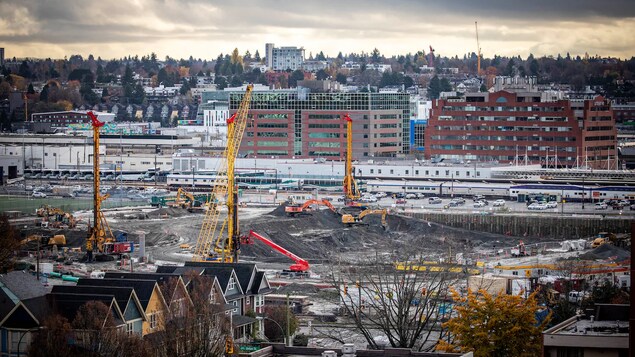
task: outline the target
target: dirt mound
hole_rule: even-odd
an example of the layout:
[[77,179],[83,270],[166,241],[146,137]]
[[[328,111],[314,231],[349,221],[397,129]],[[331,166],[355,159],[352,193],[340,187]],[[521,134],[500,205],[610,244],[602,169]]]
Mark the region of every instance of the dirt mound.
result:
[[285,212],[285,207],[287,206],[286,202],[285,204],[281,204],[276,207],[275,209],[268,213],[267,214],[267,215],[279,217],[283,217],[287,215]]
[[176,217],[180,217],[191,214],[185,209],[177,207],[164,207],[147,213],[148,218],[157,218]]
[[625,260],[630,259],[631,255],[629,251],[611,244],[603,244],[598,247],[594,249],[579,256],[580,259],[589,260],[599,260],[612,259],[617,261],[621,261]]
[[293,283],[288,285],[280,287],[276,292],[276,294],[288,294],[286,293],[293,294],[316,294],[321,290],[314,286],[315,285],[307,284]]

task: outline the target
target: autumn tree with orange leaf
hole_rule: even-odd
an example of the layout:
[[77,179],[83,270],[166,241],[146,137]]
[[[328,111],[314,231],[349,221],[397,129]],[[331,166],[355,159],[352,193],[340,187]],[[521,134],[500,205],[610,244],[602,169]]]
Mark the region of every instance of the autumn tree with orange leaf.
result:
[[483,289],[477,292],[469,291],[467,296],[463,297],[456,291],[451,292],[456,303],[455,308],[456,316],[442,325],[448,329],[451,339],[439,342],[437,350],[447,352],[466,352],[473,351],[475,356],[536,356],[541,354],[541,338],[542,332],[549,322],[550,316],[538,324],[535,314],[539,310],[535,291],[526,299],[521,296],[500,294],[492,296]]

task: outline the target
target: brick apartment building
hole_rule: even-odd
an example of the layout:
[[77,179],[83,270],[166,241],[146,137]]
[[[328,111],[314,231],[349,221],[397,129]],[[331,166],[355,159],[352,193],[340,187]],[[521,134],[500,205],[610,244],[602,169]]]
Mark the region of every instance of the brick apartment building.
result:
[[[275,156],[285,158],[313,158],[344,159],[346,152],[346,123],[342,118],[348,113],[353,120],[353,155],[356,159],[376,157],[393,157],[409,152],[409,95],[402,93],[311,93],[298,91],[253,92],[248,123],[241,147],[241,153],[258,156]],[[230,110],[232,114],[237,110],[244,93],[230,93]]]
[[586,163],[593,168],[615,168],[616,146],[616,129],[609,101],[601,97],[583,101],[579,111],[574,110],[569,100],[550,100],[537,91],[515,92],[502,90],[492,93],[468,93],[461,97],[433,100],[431,114],[425,134],[425,158],[438,158],[479,161],[497,161],[502,163],[513,162],[517,157],[523,162],[526,157],[529,162],[570,167]]

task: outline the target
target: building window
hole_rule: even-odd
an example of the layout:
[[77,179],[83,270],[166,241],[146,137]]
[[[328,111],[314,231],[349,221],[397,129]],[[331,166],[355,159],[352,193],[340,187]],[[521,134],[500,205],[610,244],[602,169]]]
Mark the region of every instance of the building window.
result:
[[232,278],[234,277],[230,278],[228,285],[228,290],[232,290],[236,288],[236,283],[234,278]]
[[235,308],[231,311],[234,313],[238,313],[238,300],[237,302],[236,300],[232,302],[232,304]]
[[128,322],[127,324],[126,322],[126,334],[131,335],[132,335],[134,331],[133,327],[133,323],[132,322]]
[[381,169],[378,169],[378,174],[381,174],[382,173]]
[[374,169],[370,169],[370,173],[373,174],[374,173]]
[[157,318],[156,313],[153,313],[149,315],[149,321],[150,329],[155,329],[157,326]]

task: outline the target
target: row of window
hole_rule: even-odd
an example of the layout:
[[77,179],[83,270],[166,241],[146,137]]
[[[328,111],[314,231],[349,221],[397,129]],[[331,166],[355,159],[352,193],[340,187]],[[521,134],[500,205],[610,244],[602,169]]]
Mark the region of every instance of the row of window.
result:
[[438,118],[439,121],[497,121],[520,122],[566,122],[570,121],[568,117],[553,117],[521,116],[523,117],[515,116],[473,116],[469,115],[465,116],[447,115],[439,115]]
[[498,112],[502,111],[529,112],[560,112],[565,110],[565,106],[536,106],[520,107],[512,106],[514,107],[506,106],[475,106],[471,105],[457,106],[447,105],[442,107],[442,111],[485,111]]
[[475,140],[498,141],[534,141],[557,142],[576,142],[576,137],[548,136],[503,136],[471,135],[432,135],[431,138],[433,140]]
[[434,129],[441,131],[506,131],[529,132],[571,132],[573,127],[549,127],[527,126],[473,126],[469,125],[467,126],[434,126]]
[[[431,149],[436,150],[476,150],[474,151],[484,150],[488,151],[497,150],[512,151],[520,148],[516,146],[511,146],[479,145],[461,145],[443,144],[441,145],[431,145]],[[522,150],[531,151],[542,151],[553,150],[553,148],[548,146],[528,146],[522,148]],[[557,152],[574,152],[576,149],[576,147],[559,147]]]

